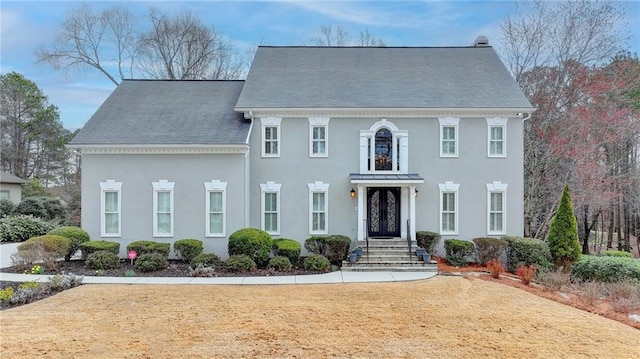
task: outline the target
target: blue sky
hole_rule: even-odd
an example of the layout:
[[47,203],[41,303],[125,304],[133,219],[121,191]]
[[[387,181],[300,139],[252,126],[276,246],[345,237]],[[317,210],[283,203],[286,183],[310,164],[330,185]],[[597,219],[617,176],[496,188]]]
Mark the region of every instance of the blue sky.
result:
[[[205,24],[214,26],[216,30],[232,40],[240,52],[254,45],[300,45],[319,35],[320,25],[341,25],[354,39],[365,29],[384,40],[388,46],[469,46],[478,35],[486,35],[496,48],[500,24],[512,8],[512,1],[428,1],[232,1],[136,1],[120,2],[114,1],[90,2],[91,8],[97,11],[115,4],[124,5],[136,14],[143,17],[151,5],[169,14],[189,9],[199,14]],[[61,118],[65,128],[72,130],[82,127],[116,86],[95,71],[88,70],[69,73],[54,71],[45,65],[37,64],[34,53],[39,47],[50,45],[67,12],[78,5],[79,1],[11,1],[1,0],[0,5],[0,73],[16,71],[35,82],[49,98],[49,102],[60,108]],[[626,2],[626,25],[621,24],[631,35],[628,48],[633,52],[640,53],[640,1]]]

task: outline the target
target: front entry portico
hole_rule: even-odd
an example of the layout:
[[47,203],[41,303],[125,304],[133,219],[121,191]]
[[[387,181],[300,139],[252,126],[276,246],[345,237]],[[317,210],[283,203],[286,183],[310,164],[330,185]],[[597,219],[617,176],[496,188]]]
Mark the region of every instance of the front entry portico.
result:
[[362,241],[369,237],[399,237],[407,239],[409,234],[411,238],[415,238],[415,217],[416,185],[424,182],[423,178],[416,174],[350,174],[351,183],[357,185],[358,221],[357,241]]

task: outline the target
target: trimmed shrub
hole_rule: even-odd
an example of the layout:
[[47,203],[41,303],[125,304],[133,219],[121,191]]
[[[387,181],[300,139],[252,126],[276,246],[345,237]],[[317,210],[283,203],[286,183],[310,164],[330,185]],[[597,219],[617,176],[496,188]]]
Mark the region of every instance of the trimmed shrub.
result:
[[69,245],[69,241],[66,237],[51,235],[44,235],[42,236],[34,237],[18,245],[17,249],[20,256],[20,252],[29,252],[38,261],[42,261],[44,265],[47,269],[51,269],[55,268],[57,260],[65,256],[68,251]]
[[118,255],[109,251],[103,250],[94,252],[87,256],[85,263],[86,266],[91,269],[98,270],[114,269],[119,267],[120,263],[120,259]]
[[331,263],[325,256],[318,254],[314,254],[307,257],[304,262],[304,266],[306,270],[313,271],[322,271],[326,272],[331,270]]
[[584,255],[576,262],[571,266],[571,277],[573,280],[586,281],[612,282],[630,279],[640,280],[640,260],[631,258],[619,257],[597,256]]
[[82,255],[82,259],[84,260],[92,253],[98,251],[104,250],[109,251],[117,255],[119,254],[120,250],[120,243],[109,241],[100,240],[96,241],[90,241],[81,243],[79,247]]
[[196,268],[200,265],[206,267],[219,268],[222,263],[221,259],[216,254],[210,253],[204,254],[206,253],[201,253],[192,259],[190,263],[190,268]]
[[468,241],[456,239],[448,239],[444,241],[446,256],[446,261],[450,264],[456,266],[466,266],[468,263],[466,257],[473,253],[474,247],[474,243]]
[[274,240],[274,252],[276,256],[283,256],[288,258],[291,264],[298,264],[300,258],[301,250],[301,244],[297,241],[290,239],[283,238],[281,239]]
[[168,259],[170,252],[170,243],[164,243],[152,241],[140,240],[142,241],[134,241],[127,245],[127,251],[135,250],[138,256],[144,254],[155,253],[159,253]]
[[230,256],[228,260],[224,262],[223,266],[226,271],[231,272],[237,272],[252,271],[256,269],[256,264],[252,258],[247,255],[242,254],[238,255],[234,255]]
[[310,253],[324,255],[332,264],[339,265],[347,257],[351,243],[351,239],[349,237],[342,235],[331,235],[327,236],[313,236],[305,240],[305,247]]
[[499,259],[502,253],[507,249],[508,243],[506,240],[497,238],[482,237],[473,239],[475,246],[477,256],[481,265],[486,265],[488,261],[495,259]]
[[167,258],[164,254],[157,252],[153,252],[151,253],[145,253],[139,256],[135,261],[134,267],[138,270],[144,272],[148,272],[160,270],[165,268],[168,266],[168,262]]
[[507,268],[511,273],[515,273],[519,265],[534,265],[539,268],[549,268],[551,265],[551,256],[548,245],[543,241],[534,238],[514,237],[507,236],[501,238],[508,242],[507,253],[508,262],[507,263]]
[[0,242],[7,241],[18,242],[22,242],[34,237],[44,235],[55,227],[52,223],[43,220],[29,215],[22,215],[13,215],[2,218],[0,218]]
[[278,256],[271,258],[268,265],[268,268],[273,269],[277,271],[287,271],[291,270],[293,266],[292,265],[288,257],[282,256]]
[[185,262],[190,262],[197,256],[202,253],[203,249],[203,242],[199,240],[195,239],[182,239],[174,242],[174,251],[177,256]]
[[267,232],[256,228],[245,228],[236,231],[229,237],[228,250],[230,256],[239,255],[246,255],[253,259],[257,266],[264,269],[268,264],[273,245],[273,240]]
[[581,250],[578,238],[578,234],[577,223],[570,197],[568,185],[565,185],[559,205],[556,214],[552,220],[547,239],[548,244],[554,263],[559,267],[565,267],[571,264],[580,258]]
[[416,231],[416,241],[418,246],[424,248],[426,252],[431,255],[435,254],[436,250],[437,250],[437,246],[441,238],[440,234],[435,232],[425,231]]
[[632,254],[628,252],[615,250],[608,250],[602,253],[603,256],[616,257],[620,257],[633,258]]
[[18,214],[30,215],[47,220],[53,220],[64,221],[66,217],[66,209],[57,198],[46,197],[29,197],[24,199],[15,207],[14,212]]
[[10,215],[14,213],[15,205],[10,200],[6,199],[1,199],[0,202],[0,218],[2,218]]
[[90,237],[88,233],[81,228],[73,226],[66,226],[54,229],[48,232],[48,234],[53,235],[57,235],[62,236],[70,240],[69,250],[65,256],[65,261],[69,261],[79,248],[80,244],[89,241]]

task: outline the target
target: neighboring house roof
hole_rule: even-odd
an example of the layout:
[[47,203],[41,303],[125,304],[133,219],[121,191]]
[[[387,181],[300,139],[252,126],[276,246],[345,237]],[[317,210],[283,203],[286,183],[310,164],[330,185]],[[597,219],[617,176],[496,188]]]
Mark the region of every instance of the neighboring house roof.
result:
[[0,171],[0,183],[5,183],[20,184],[27,183],[28,181],[14,175],[6,172]]
[[233,110],[244,81],[183,81],[161,80],[124,80],[106,100],[72,141],[69,145],[113,145],[192,144],[215,145],[245,144],[250,126],[250,121],[245,120],[242,115]]
[[237,111],[274,108],[428,108],[440,109],[453,108],[489,108],[532,109],[531,105],[521,91],[493,49],[488,46],[474,47],[441,47],[435,48],[419,47],[259,47],[236,106]]

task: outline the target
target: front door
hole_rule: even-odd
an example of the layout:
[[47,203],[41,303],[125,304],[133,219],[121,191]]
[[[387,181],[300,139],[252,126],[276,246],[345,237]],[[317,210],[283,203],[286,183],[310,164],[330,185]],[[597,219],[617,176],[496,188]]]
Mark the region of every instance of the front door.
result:
[[392,187],[382,187],[380,188],[367,188],[367,195],[368,225],[368,237],[400,237],[400,189]]

